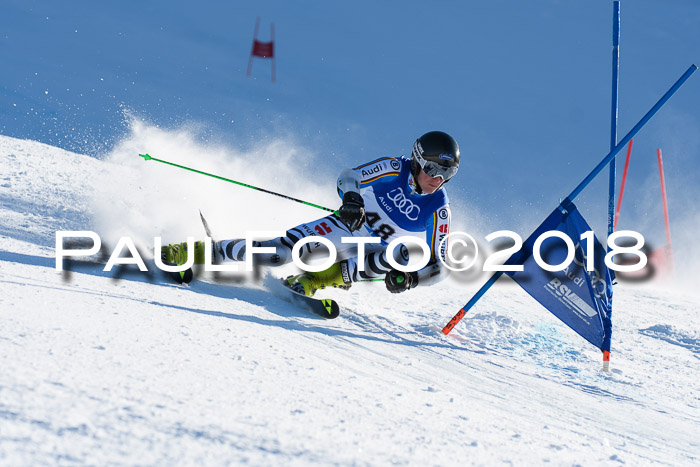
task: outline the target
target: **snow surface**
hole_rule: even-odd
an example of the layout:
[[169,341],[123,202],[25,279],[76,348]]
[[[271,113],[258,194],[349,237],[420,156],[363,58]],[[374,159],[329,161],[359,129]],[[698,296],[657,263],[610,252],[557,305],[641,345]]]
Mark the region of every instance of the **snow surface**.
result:
[[[278,158],[283,142],[269,142],[254,153],[240,154],[229,148],[204,147],[181,132],[136,125],[130,135],[103,161],[35,142],[0,137],[0,465],[210,464],[297,465],[489,465],[498,463],[576,465],[697,465],[700,460],[700,327],[700,300],[689,291],[623,283],[615,288],[612,373],[601,373],[600,354],[506,278],[493,287],[448,338],[437,332],[481,285],[482,279],[459,283],[453,280],[393,297],[377,284],[357,284],[348,292],[333,293],[344,308],[338,320],[322,320],[264,288],[280,271],[267,272],[262,279],[216,281],[209,276],[186,287],[172,284],[159,275],[124,267],[116,277],[97,262],[78,261],[63,275],[55,269],[55,231],[60,230],[95,230],[110,247],[119,235],[131,235],[146,257],[154,235],[163,235],[165,242],[203,234],[196,210],[203,209],[215,230],[233,238],[247,230],[282,229],[319,215],[317,211],[138,158],[138,153],[169,154],[173,161],[282,190],[320,204],[336,205],[332,175],[311,169],[301,185],[290,179],[296,162]],[[274,160],[277,176],[273,181],[248,163],[254,160],[262,164]]]

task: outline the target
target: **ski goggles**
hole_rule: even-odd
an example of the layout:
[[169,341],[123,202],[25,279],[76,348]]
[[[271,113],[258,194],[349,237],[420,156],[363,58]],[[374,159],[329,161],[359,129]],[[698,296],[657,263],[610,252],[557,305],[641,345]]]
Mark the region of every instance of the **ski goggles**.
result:
[[434,178],[439,177],[446,181],[453,177],[457,173],[458,169],[457,167],[446,167],[430,161],[424,161],[424,164],[421,166],[423,170],[429,177]]
[[422,156],[420,151],[414,145],[413,156],[415,157],[422,169],[429,177],[433,178],[440,177],[446,182],[456,174],[459,168],[455,166],[444,166],[434,162],[425,160]]

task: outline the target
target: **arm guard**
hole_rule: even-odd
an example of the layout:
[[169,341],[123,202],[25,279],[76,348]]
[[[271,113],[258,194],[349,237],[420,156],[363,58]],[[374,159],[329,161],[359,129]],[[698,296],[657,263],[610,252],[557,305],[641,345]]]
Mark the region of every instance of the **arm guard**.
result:
[[361,181],[360,176],[357,172],[352,169],[344,169],[340,174],[337,181],[337,186],[338,192],[342,199],[343,194],[347,192],[354,192],[360,194],[360,183]]

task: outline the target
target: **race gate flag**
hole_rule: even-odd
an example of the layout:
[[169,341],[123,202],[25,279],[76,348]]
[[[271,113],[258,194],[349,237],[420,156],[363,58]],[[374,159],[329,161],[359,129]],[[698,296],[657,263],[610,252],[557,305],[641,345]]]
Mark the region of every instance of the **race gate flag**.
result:
[[[567,325],[589,342],[605,352],[609,352],[612,328],[611,316],[613,271],[609,270],[605,263],[606,250],[594,236],[591,242],[581,239],[581,235],[592,230],[583,218],[574,204],[570,202],[564,211],[559,208],[555,209],[525,242],[520,252],[512,256],[506,264],[523,265],[523,271],[507,272],[525,291]],[[570,265],[560,271],[548,271],[540,267],[535,260],[533,251],[537,250],[544,262],[550,265],[557,265],[565,262],[569,253],[569,246],[560,238],[552,236],[543,241],[539,248],[533,248],[538,237],[547,231],[559,231],[571,238],[574,245],[574,258]],[[589,255],[593,255],[593,271],[587,271],[586,266]],[[588,251],[589,244],[593,244],[593,251]]]

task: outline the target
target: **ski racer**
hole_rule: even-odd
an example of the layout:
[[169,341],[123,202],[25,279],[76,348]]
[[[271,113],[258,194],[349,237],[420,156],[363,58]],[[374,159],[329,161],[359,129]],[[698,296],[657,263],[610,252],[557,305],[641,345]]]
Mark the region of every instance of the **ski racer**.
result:
[[[443,280],[449,272],[440,262],[440,258],[445,259],[447,243],[441,241],[448,235],[451,217],[448,198],[444,186],[459,170],[460,152],[457,142],[447,133],[432,130],[418,138],[414,143],[411,158],[384,157],[352,169],[344,169],[336,184],[343,203],[336,213],[289,229],[284,236],[270,240],[252,243],[256,247],[275,247],[275,253],[254,253],[255,265],[280,266],[291,262],[293,245],[304,237],[323,236],[335,245],[339,261],[326,270],[319,272],[307,272],[287,279],[290,286],[298,292],[310,297],[319,289],[327,287],[349,288],[354,281],[384,277],[385,285],[389,292],[398,293],[419,286],[428,286]],[[386,247],[394,239],[402,236],[424,233],[431,255],[429,263],[418,271],[406,273],[391,267],[386,258]],[[246,242],[244,238],[212,242],[214,264],[227,261],[246,261]],[[187,258],[186,243],[164,246],[160,255],[166,264],[185,264]],[[363,237],[377,236],[382,242],[365,244],[364,271],[358,267],[357,244],[341,242],[342,237]],[[309,242],[300,249],[300,257],[303,262],[317,252],[326,252],[326,247],[319,242]],[[408,249],[402,245],[394,250],[394,260],[401,265],[408,264]],[[204,264],[204,242],[195,242],[195,264]]]

